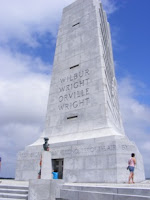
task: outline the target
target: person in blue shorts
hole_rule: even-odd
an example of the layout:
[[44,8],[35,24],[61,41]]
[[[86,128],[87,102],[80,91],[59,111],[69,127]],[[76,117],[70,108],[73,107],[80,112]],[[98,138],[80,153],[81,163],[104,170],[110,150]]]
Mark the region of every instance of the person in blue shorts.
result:
[[130,172],[128,183],[131,184],[129,183],[134,183],[134,171],[136,163],[135,154],[133,153],[132,152],[131,157],[128,162],[128,168]]

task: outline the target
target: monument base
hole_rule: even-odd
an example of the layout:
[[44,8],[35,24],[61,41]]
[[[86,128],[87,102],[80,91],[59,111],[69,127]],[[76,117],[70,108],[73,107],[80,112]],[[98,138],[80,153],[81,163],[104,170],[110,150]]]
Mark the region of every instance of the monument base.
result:
[[[140,182],[145,180],[144,170],[142,157],[137,148],[135,144],[129,140],[126,136],[110,136],[108,137],[103,137],[94,139],[71,141],[73,142],[68,142],[51,144],[50,147],[51,157],[52,155],[53,170],[56,166],[54,160],[57,164],[61,160],[63,166],[61,166],[62,171],[60,171],[58,166],[58,173],[62,173],[61,178],[66,182],[89,183],[123,183],[128,181],[129,172],[127,169],[128,161],[132,152],[136,154],[137,164],[135,170],[135,182]],[[42,150],[42,145],[40,146],[31,146],[27,148],[24,152],[20,152],[18,156],[17,166],[16,173],[16,180],[22,180],[37,179],[38,175],[40,158]]]
[[106,184],[84,183],[65,183],[61,180],[30,180],[29,185],[29,191],[28,200],[34,200],[32,199],[41,200],[41,199],[48,200],[79,200],[83,199],[85,200],[98,199],[109,200],[107,199],[120,200],[146,200],[150,199],[150,184],[147,184],[144,182],[140,184]]
[[60,191],[64,183],[63,180],[45,180],[39,179],[41,180],[30,180],[29,183],[29,191],[28,200],[42,200],[40,199],[49,200],[53,200],[60,199]]

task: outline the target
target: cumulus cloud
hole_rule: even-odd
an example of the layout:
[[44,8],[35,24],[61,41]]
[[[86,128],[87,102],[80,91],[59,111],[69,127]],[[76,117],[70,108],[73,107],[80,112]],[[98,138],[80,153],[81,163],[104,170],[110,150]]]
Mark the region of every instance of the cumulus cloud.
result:
[[115,1],[113,0],[101,0],[103,6],[107,14],[108,15],[114,13],[118,8]]
[[[0,64],[1,68],[0,79],[0,97],[1,110],[4,115],[0,117],[2,123],[6,118],[10,118],[11,120],[11,113],[15,112],[19,117],[20,110],[22,110],[24,114],[29,110],[34,111],[30,113],[37,113],[40,111],[41,105],[40,105],[46,97],[45,93],[48,87],[50,79],[48,74],[43,72],[49,68],[49,72],[51,66],[46,64],[39,58],[34,58],[27,55],[23,55],[16,53],[16,54],[0,49]],[[35,103],[33,97],[36,98]],[[12,116],[13,117],[15,120],[15,116]],[[21,115],[20,118],[21,121]]]
[[65,5],[65,1],[55,0],[56,1],[42,0],[31,0],[33,1],[25,0],[20,1],[18,0],[12,0],[14,1],[4,0],[6,1],[1,1],[0,12],[0,35],[1,41],[5,42],[5,43],[10,41],[12,39],[16,39],[23,43],[25,43],[29,45],[30,46],[35,47],[39,44],[37,42],[35,33],[39,35],[42,35],[46,33],[44,32],[49,32],[54,36],[56,36],[56,32],[60,18],[62,10],[62,9]]
[[0,50],[0,69],[1,73],[0,74],[0,78],[4,80],[16,80],[21,79],[27,76],[28,75],[32,76],[35,72],[40,74],[41,73],[46,73],[50,71],[50,65],[43,62],[39,57],[35,57],[30,55],[24,54],[22,54],[16,51],[16,52],[1,47]]
[[[49,74],[43,72],[49,68],[49,70],[51,66],[46,64],[39,58],[34,58],[27,55],[15,54],[7,50],[1,48],[0,53],[0,62],[1,70],[0,77],[0,106],[1,110],[0,121],[0,155],[3,159],[2,163],[2,176],[7,177],[13,177],[14,175],[15,162],[16,158],[16,153],[21,150],[26,146],[34,142],[41,134],[43,130],[44,121],[45,117],[49,86],[50,78]],[[37,69],[33,68],[37,65]]]
[[[36,121],[34,122],[39,122],[43,116],[43,102],[46,102],[48,94],[48,90],[50,79],[50,75],[42,71],[46,69],[51,67],[50,65],[46,65],[40,58],[34,58],[29,56],[19,54],[15,55],[7,51],[0,52],[0,64],[1,68],[0,79],[0,104],[1,110],[0,121],[1,123],[16,122],[20,122],[24,123],[31,122]],[[34,68],[36,65],[37,69]]]
[[[14,122],[15,121],[9,122],[7,122],[7,123],[0,126],[0,143],[1,141],[0,150],[0,155],[2,158],[2,165],[0,175],[0,177],[14,177],[15,172],[16,160],[17,156],[16,156],[19,151],[23,150],[24,146],[26,146],[35,141],[41,133],[41,127],[42,118],[40,123],[36,123],[34,124],[31,122],[26,124],[26,123],[19,122],[19,118],[18,117],[18,121]],[[13,114],[15,115],[15,111]]]
[[[37,36],[43,36],[46,32],[50,33],[53,37],[56,37],[57,33],[58,25],[59,24],[63,7],[66,6],[71,3],[75,1],[73,0],[57,0],[53,1],[45,0],[37,0],[39,1],[33,0],[32,1],[26,0],[21,0],[23,1],[15,0],[11,1],[7,0],[4,1],[2,0],[0,2],[1,3],[0,10],[0,39],[1,43],[5,44],[10,42],[13,40],[15,40],[28,45],[35,48],[41,44],[37,41]],[[115,11],[116,10],[116,6],[114,2],[115,1],[106,0],[102,0],[102,2],[107,13],[109,14]]]
[[120,104],[122,116],[126,133],[129,138],[136,143],[141,153],[142,153],[145,165],[146,174],[149,178],[150,176],[150,172],[149,167],[150,163],[148,159],[149,155],[150,147],[150,133],[149,135],[150,129],[150,108],[148,105],[140,103],[139,99],[138,101],[138,96],[144,95],[143,94],[143,86],[142,89],[140,88],[141,82],[139,85],[139,82],[132,79],[128,77],[122,79],[119,83],[119,88]]

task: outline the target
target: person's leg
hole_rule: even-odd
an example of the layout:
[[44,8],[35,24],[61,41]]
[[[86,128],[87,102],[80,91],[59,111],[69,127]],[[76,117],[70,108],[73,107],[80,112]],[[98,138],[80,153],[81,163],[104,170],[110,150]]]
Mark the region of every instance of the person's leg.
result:
[[132,174],[132,183],[134,183],[134,171]]
[[132,178],[132,172],[130,170],[130,173],[128,182],[130,185],[130,181]]

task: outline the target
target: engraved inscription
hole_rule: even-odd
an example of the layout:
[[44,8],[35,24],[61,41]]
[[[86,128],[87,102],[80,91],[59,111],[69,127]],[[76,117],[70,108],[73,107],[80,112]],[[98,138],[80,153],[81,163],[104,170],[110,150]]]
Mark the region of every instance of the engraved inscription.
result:
[[90,82],[90,73],[89,69],[85,69],[78,72],[65,77],[60,78],[60,80],[58,88],[59,91],[58,102],[59,103],[58,108],[60,111],[63,110],[65,111],[68,110],[84,107],[88,105],[89,105],[90,99],[89,94],[90,96],[90,90],[89,86]]
[[60,157],[64,156],[65,157],[75,156],[80,155],[80,156],[93,155],[99,155],[100,153],[115,152],[117,150],[124,151],[128,150],[128,146],[126,145],[119,145],[112,144],[108,145],[103,145],[91,146],[93,145],[79,146],[65,147],[65,149],[59,148],[55,149],[57,148],[52,149],[54,148],[51,149],[52,155],[54,158],[55,156],[59,158]]

